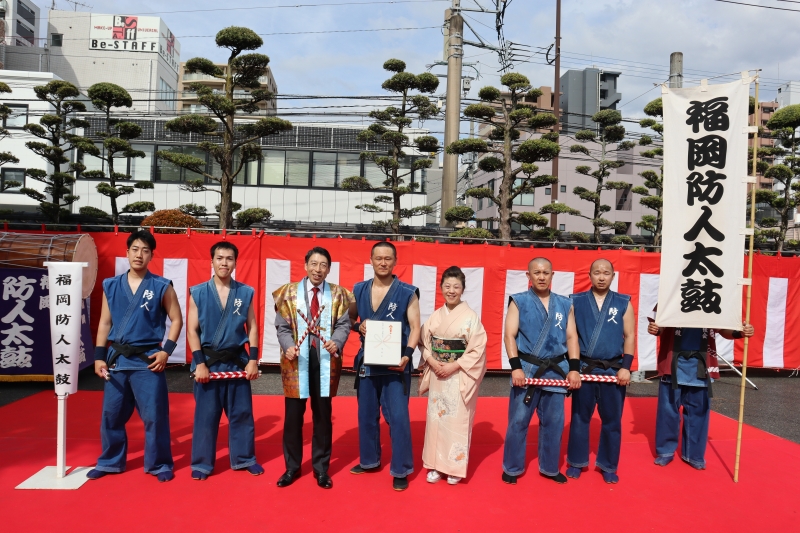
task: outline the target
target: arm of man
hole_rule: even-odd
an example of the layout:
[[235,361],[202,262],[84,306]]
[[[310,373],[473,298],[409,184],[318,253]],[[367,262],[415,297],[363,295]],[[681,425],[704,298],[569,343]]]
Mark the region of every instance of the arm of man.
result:
[[256,359],[249,359],[245,369],[247,380],[253,380],[258,379],[259,375],[258,374],[258,326],[253,305],[250,305],[248,310],[247,321],[247,331],[251,357],[255,355]]
[[512,299],[508,306],[504,330],[504,342],[509,361],[512,368],[512,385],[518,387],[524,387],[525,374],[522,368],[514,369],[515,364],[521,364],[518,358],[518,353],[516,339],[519,329],[519,311],[517,306]]
[[333,327],[333,331],[330,340],[329,338],[323,347],[331,354],[338,357],[342,350],[344,345],[349,337],[351,325],[351,321],[349,312],[343,314],[336,322]]
[[[406,315],[410,328],[408,339],[407,347],[412,349],[411,351],[413,354],[413,349],[419,344],[420,336],[420,325],[421,321],[420,314],[419,301],[416,295],[413,295],[410,301],[407,310]],[[401,363],[398,367],[388,367],[392,370],[403,371],[411,359],[411,354],[402,354]]]
[[[633,355],[635,347],[635,318],[633,310],[633,306],[629,303],[623,318],[623,333],[624,337],[623,354]],[[621,368],[617,373],[618,384],[622,386],[626,386],[630,384],[630,378],[631,376],[629,368]]]
[[367,320],[365,319],[359,322],[359,315],[356,301],[350,304],[349,311],[351,327],[357,327],[356,331],[358,331],[362,336],[366,334],[366,324]]
[[754,327],[750,324],[743,322],[743,327],[741,332],[733,330],[727,329],[717,331],[720,335],[727,339],[737,339],[745,337],[752,337],[754,334]]
[[277,312],[274,324],[276,328],[277,336],[279,344],[285,356],[288,360],[293,360],[298,354],[293,335],[292,326],[279,314]]
[[[571,307],[568,318],[566,334],[568,357],[571,360],[580,360],[580,349],[574,314],[574,308]],[[567,376],[567,380],[569,381],[569,389],[571,390],[580,388],[581,384],[580,373],[577,371],[570,371]]]
[[[198,312],[197,306],[192,295],[190,295],[186,334],[188,344],[194,358],[196,352],[202,350]],[[209,369],[203,357],[196,361],[195,376],[196,383],[207,383],[209,380]]]
[[[174,343],[178,340],[183,324],[183,320],[182,311],[174,288],[170,285],[165,292],[162,302],[162,306],[166,310],[171,323],[167,338]],[[147,368],[155,372],[162,372],[165,368],[170,354],[163,350],[148,357],[154,360]]]
[[[106,346],[108,341],[108,335],[112,326],[112,320],[109,305],[105,293],[103,293],[102,301],[101,314],[99,322],[95,344],[96,348],[102,348],[96,351],[105,352],[107,357],[107,350]],[[104,373],[108,371],[107,363],[105,359],[99,361],[96,357],[95,362],[95,373],[100,377],[105,378]]]

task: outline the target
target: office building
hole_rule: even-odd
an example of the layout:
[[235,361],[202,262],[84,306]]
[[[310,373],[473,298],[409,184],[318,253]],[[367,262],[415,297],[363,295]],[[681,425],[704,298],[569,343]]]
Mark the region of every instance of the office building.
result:
[[587,68],[582,70],[569,70],[561,76],[560,86],[561,90],[560,102],[561,112],[561,132],[567,135],[573,135],[578,131],[585,129],[596,129],[596,124],[591,120],[591,116],[603,109],[616,109],[616,104],[620,102],[622,96],[617,89],[617,81],[622,72],[610,71],[605,71],[595,68]]
[[[204,113],[208,110],[198,103],[197,93],[191,89],[193,84],[198,83],[210,87],[216,92],[224,94],[225,88],[225,79],[218,78],[201,73],[185,73],[185,63],[181,63],[178,80],[178,96],[177,109],[179,113]],[[259,79],[262,89],[267,90],[273,94],[277,94],[278,90],[272,71],[268,68],[267,73]],[[275,115],[277,108],[276,99],[259,102],[259,111],[247,115]],[[234,95],[235,98],[245,97],[251,90],[237,89]],[[224,77],[227,73],[227,64],[216,64],[222,71]]]

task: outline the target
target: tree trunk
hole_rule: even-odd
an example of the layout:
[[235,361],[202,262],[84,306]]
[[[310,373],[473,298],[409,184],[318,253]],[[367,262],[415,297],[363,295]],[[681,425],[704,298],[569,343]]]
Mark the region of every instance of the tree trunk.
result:
[[[114,176],[113,154],[107,154],[107,176],[111,187],[116,189],[116,184]],[[112,194],[110,197],[112,216],[112,220],[115,225],[118,224],[119,216],[118,207],[116,197]],[[110,118],[110,106],[108,106],[106,114],[106,139],[111,135]]]
[[[656,252],[660,252],[663,216],[663,206],[657,209],[656,230],[654,234],[654,244]],[[662,195],[663,198],[663,192]]]
[[[234,144],[235,140],[234,135],[234,125],[235,109],[233,113],[226,116],[226,126],[223,130],[223,160],[221,163],[222,171],[222,175],[220,183],[220,194],[219,229],[230,229],[233,227],[232,204],[233,179],[232,174]],[[226,97],[229,101],[233,102],[233,94],[232,69],[231,62],[235,58],[231,57],[228,62],[225,87]]]
[[511,190],[513,183],[511,151],[512,146],[511,135],[507,126],[504,133],[504,159],[503,178],[500,185],[499,197],[500,203],[498,207],[499,215],[499,238],[505,242],[511,241],[511,216],[512,212],[511,197]]

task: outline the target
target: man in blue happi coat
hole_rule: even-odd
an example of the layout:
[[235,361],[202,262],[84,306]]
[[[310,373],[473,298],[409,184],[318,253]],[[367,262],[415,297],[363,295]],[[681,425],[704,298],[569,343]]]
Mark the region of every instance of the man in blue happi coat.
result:
[[[143,422],[145,429],[144,472],[157,476],[160,483],[174,479],[170,439],[168,393],[164,371],[167,360],[174,350],[183,324],[181,308],[175,291],[170,280],[152,274],[147,270],[156,246],[155,238],[147,231],[141,230],[131,234],[127,240],[127,257],[131,268],[126,273],[103,280],[103,300],[95,347],[95,374],[108,379],[105,383],[101,427],[102,453],[95,467],[86,474],[89,479],[99,479],[107,474],[125,471],[127,452],[127,437],[125,426],[136,408]],[[167,317],[171,322],[167,340],[161,344],[164,339]],[[111,341],[110,351],[107,345]]]
[[[216,456],[216,443],[222,412],[226,414],[229,424],[229,453],[231,468],[235,470],[245,470],[253,475],[264,474],[264,468],[256,462],[252,394],[250,381],[258,378],[258,330],[253,304],[254,289],[233,279],[238,253],[237,246],[222,240],[211,247],[211,257],[214,274],[209,281],[192,287],[187,322],[187,338],[192,354],[192,368],[195,377],[194,394],[196,402],[192,446],[191,476],[196,480],[206,480],[213,470]],[[232,372],[245,371],[246,379],[209,380],[209,372]]]
[[[393,489],[403,492],[408,486],[407,476],[413,473],[413,460],[409,413],[408,408],[411,380],[412,356],[420,336],[419,292],[417,288],[401,281],[392,273],[397,261],[396,247],[388,242],[379,242],[371,249],[371,262],[374,272],[374,278],[354,285],[355,301],[350,310],[351,327],[360,333],[362,344],[355,361],[359,432],[360,463],[351,469],[351,474],[360,474],[377,471],[381,463],[380,430],[380,411],[389,425],[392,450],[390,473],[393,477]],[[369,320],[396,321],[401,327],[401,364],[396,367],[390,367],[364,364],[364,341]]]
[[[560,445],[564,424],[564,399],[567,391],[581,388],[579,348],[571,299],[549,291],[554,272],[549,259],[539,257],[529,261],[527,276],[531,284],[530,290],[510,296],[505,325],[504,341],[512,374],[512,386],[509,405],[508,425],[504,448],[502,480],[513,485],[525,469],[527,433],[532,416],[535,410],[539,418],[538,452],[540,474],[561,484],[568,480],[559,470]],[[570,387],[525,386],[525,378],[567,379]]]
[[618,483],[617,471],[621,444],[621,424],[626,388],[630,381],[630,373],[635,342],[635,319],[629,296],[610,290],[611,284],[615,276],[613,265],[607,259],[597,259],[591,264],[589,275],[593,288],[589,291],[572,295],[576,327],[579,339],[581,368],[581,373],[616,377],[618,383],[586,382],[573,394],[566,476],[577,479],[589,462],[589,431],[592,417],[596,407],[602,422],[598,452],[595,462],[606,483]]

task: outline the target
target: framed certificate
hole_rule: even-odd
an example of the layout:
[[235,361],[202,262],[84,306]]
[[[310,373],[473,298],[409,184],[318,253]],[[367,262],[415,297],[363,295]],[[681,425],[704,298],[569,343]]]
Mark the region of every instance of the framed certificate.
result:
[[366,325],[367,331],[365,338],[364,351],[364,364],[371,365],[396,366],[400,364],[401,360],[401,343],[402,323],[393,321],[384,321],[368,320]]

